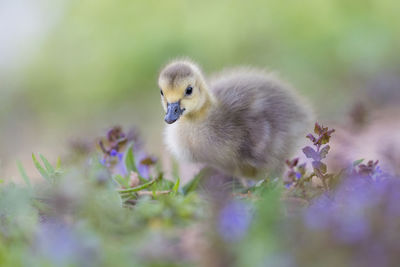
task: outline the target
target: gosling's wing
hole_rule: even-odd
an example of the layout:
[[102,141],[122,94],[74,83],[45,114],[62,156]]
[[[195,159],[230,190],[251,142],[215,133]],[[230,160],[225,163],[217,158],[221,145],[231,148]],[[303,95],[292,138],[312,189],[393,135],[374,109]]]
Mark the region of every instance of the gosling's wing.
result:
[[238,152],[243,159],[256,166],[263,165],[279,164],[272,161],[284,160],[283,157],[288,156],[293,146],[293,139],[297,136],[302,135],[309,123],[309,112],[298,95],[294,91],[290,86],[282,82],[272,74],[263,71],[246,68],[237,69],[228,71],[216,76],[210,83],[212,91],[221,104],[220,121],[227,128],[235,129],[240,137],[237,141]]

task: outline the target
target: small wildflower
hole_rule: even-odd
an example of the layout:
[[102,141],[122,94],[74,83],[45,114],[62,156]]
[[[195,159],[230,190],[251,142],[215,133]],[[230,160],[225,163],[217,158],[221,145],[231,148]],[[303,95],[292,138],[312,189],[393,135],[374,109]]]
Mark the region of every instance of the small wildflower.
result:
[[110,151],[110,156],[114,157],[118,155],[118,154],[117,150],[113,149]]
[[34,240],[35,241],[34,245],[36,252],[54,266],[86,266],[96,260],[97,252],[98,249],[95,241],[87,238],[89,236],[81,235],[72,228],[62,222],[51,220],[40,225],[37,235]]
[[223,239],[228,242],[235,242],[241,240],[246,234],[251,223],[252,217],[251,207],[247,204],[241,201],[235,200],[225,205],[221,210],[219,215],[218,228],[220,234]]
[[114,172],[115,173],[125,177],[128,173],[128,171],[124,162],[123,161],[119,161],[115,166],[113,170]]
[[[387,176],[383,179],[381,183],[372,183],[367,180],[365,176],[361,176],[356,173],[354,175],[346,178],[333,194],[324,194],[317,198],[313,202],[304,212],[303,220],[307,230],[315,233],[320,232],[328,235],[332,238],[330,242],[334,245],[342,246],[343,244],[350,245],[355,245],[361,248],[364,248],[380,239],[376,237],[390,235],[395,232],[396,224],[400,217],[400,209],[397,204],[399,198],[400,186],[398,179]],[[304,233],[305,229],[300,230]]]
[[295,172],[297,173],[295,175],[297,179],[300,179],[302,176],[303,175],[299,172]]
[[156,158],[149,156],[143,152],[138,154],[136,165],[137,165],[137,169],[141,177],[146,178],[146,179],[150,177],[150,167],[156,163]]

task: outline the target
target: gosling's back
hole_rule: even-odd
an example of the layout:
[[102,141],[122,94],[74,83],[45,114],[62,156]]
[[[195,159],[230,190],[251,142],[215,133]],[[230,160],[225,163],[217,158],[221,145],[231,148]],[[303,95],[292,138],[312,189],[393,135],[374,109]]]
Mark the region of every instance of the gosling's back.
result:
[[231,148],[231,155],[235,157],[236,174],[243,176],[257,176],[261,170],[276,174],[281,173],[285,160],[290,157],[298,140],[304,137],[307,128],[311,123],[311,112],[298,94],[288,85],[283,83],[273,75],[260,70],[241,68],[224,72],[209,80],[210,89],[217,101],[216,109],[210,114],[209,121],[215,146],[224,144],[226,139],[233,140],[235,144]]

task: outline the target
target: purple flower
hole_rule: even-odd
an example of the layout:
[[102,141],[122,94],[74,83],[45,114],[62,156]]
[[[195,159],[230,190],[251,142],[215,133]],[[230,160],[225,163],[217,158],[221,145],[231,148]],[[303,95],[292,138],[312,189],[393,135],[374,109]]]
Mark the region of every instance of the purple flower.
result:
[[56,266],[79,265],[91,266],[95,264],[97,260],[96,257],[97,251],[96,244],[80,235],[69,226],[61,222],[55,220],[51,220],[42,224],[41,224],[34,243],[33,246],[35,253],[54,264]]
[[58,265],[62,265],[69,261],[74,255],[77,251],[79,243],[76,237],[71,230],[64,225],[53,223],[46,223],[41,226],[40,232],[37,237],[35,248],[39,250],[40,254],[49,259]]
[[111,166],[110,162],[108,161],[106,156],[105,156],[99,160],[100,164],[108,168]]
[[318,198],[305,210],[303,218],[305,226],[311,231],[322,231],[331,235],[338,244],[367,244],[372,243],[377,234],[379,236],[391,235],[390,232],[395,232],[396,224],[400,219],[400,209],[398,203],[400,196],[400,180],[393,178],[389,178],[382,173],[381,181],[375,183],[367,177],[358,175],[346,178],[336,191],[323,195]]
[[315,201],[309,208],[305,210],[304,216],[304,220],[305,224],[309,229],[318,231],[323,230],[329,227],[329,224],[331,220],[331,215],[334,208],[334,202],[328,196],[324,194]]
[[150,171],[149,166],[143,164],[139,164],[137,167],[139,173],[141,177],[148,179],[150,174],[149,173]]
[[118,154],[117,150],[113,149],[110,151],[110,156],[114,157],[118,155]]
[[228,203],[221,209],[218,220],[218,229],[219,233],[224,240],[228,242],[233,242],[241,240],[247,232],[251,222],[252,218],[252,210],[250,205],[238,200],[233,201]]
[[117,152],[117,150],[113,149],[112,149],[109,154],[110,155],[107,154],[102,158],[99,160],[101,165],[102,165],[108,168],[112,167],[112,170],[118,174],[125,176],[129,173],[128,172],[125,165],[123,161],[123,153]]
[[378,165],[375,170],[371,177],[374,181],[379,182],[385,179],[386,177],[387,179],[389,175],[383,171],[381,167]]
[[333,229],[335,237],[340,241],[344,243],[354,243],[360,241],[369,237],[370,230],[369,221],[365,217],[358,215],[354,215],[346,214],[349,216],[345,216],[339,219],[337,217],[337,226]]
[[296,172],[295,176],[296,176],[297,179],[300,179],[302,176],[300,172]]
[[117,161],[119,162],[115,165],[114,169],[115,173],[120,175],[124,177],[127,175],[128,175],[128,171],[124,162],[122,161]]
[[153,165],[156,161],[157,160],[153,157],[150,157],[146,154],[143,152],[139,152],[136,158],[136,163],[137,169],[141,177],[148,179],[150,176],[150,170],[151,164],[144,164],[143,161],[149,161],[149,159],[152,163]]

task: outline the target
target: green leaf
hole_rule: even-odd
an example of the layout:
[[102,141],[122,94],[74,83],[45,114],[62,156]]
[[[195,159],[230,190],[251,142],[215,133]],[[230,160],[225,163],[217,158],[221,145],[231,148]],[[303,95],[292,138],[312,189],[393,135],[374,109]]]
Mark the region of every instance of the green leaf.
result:
[[136,187],[125,189],[117,190],[119,193],[124,194],[128,193],[135,192],[142,190],[149,187],[154,184],[154,183],[158,181],[158,179],[155,179],[145,184],[140,185]]
[[43,178],[47,180],[48,181],[50,181],[50,176],[39,162],[33,152],[32,155],[32,159],[35,166]]
[[364,160],[365,159],[360,159],[355,161],[354,161],[352,165],[353,165],[353,167],[357,166],[363,162]]
[[128,173],[132,171],[138,173],[135,163],[135,160],[133,152],[133,143],[131,143],[128,147],[125,153],[124,157],[124,161],[126,168],[128,171]]
[[29,188],[30,187],[31,187],[30,179],[27,175],[25,170],[21,162],[18,159],[17,164],[17,166],[21,176]]
[[175,184],[172,189],[172,195],[176,195],[178,191],[180,183],[180,178],[178,178],[175,183]]
[[47,171],[50,175],[53,175],[55,173],[55,169],[54,168],[49,162],[42,154],[38,153],[38,154],[42,161]]
[[126,179],[120,175],[118,174],[117,174],[113,176],[113,179],[120,185],[126,188],[129,188],[130,187],[128,182],[127,179]]
[[266,184],[266,179],[263,179],[259,181],[255,184],[256,185],[254,187],[258,188],[256,187],[261,187],[265,182]]
[[206,168],[204,169],[203,169],[190,181],[182,187],[182,191],[184,195],[186,195],[195,190],[196,190],[197,187],[201,178],[203,178],[208,171],[208,169]]
[[131,143],[128,147],[125,153],[124,157],[124,161],[128,174],[132,171],[137,173],[140,181],[142,183],[147,183],[148,181],[148,180],[142,177],[138,171],[136,167],[134,154],[133,151],[133,143]]
[[247,188],[243,188],[240,192],[245,194],[246,193],[250,191],[251,192],[261,192],[266,189],[267,189],[267,187],[270,183],[268,178],[257,181],[257,183],[252,186],[251,186]]
[[61,158],[59,157],[57,158],[56,169],[60,169],[61,167]]

